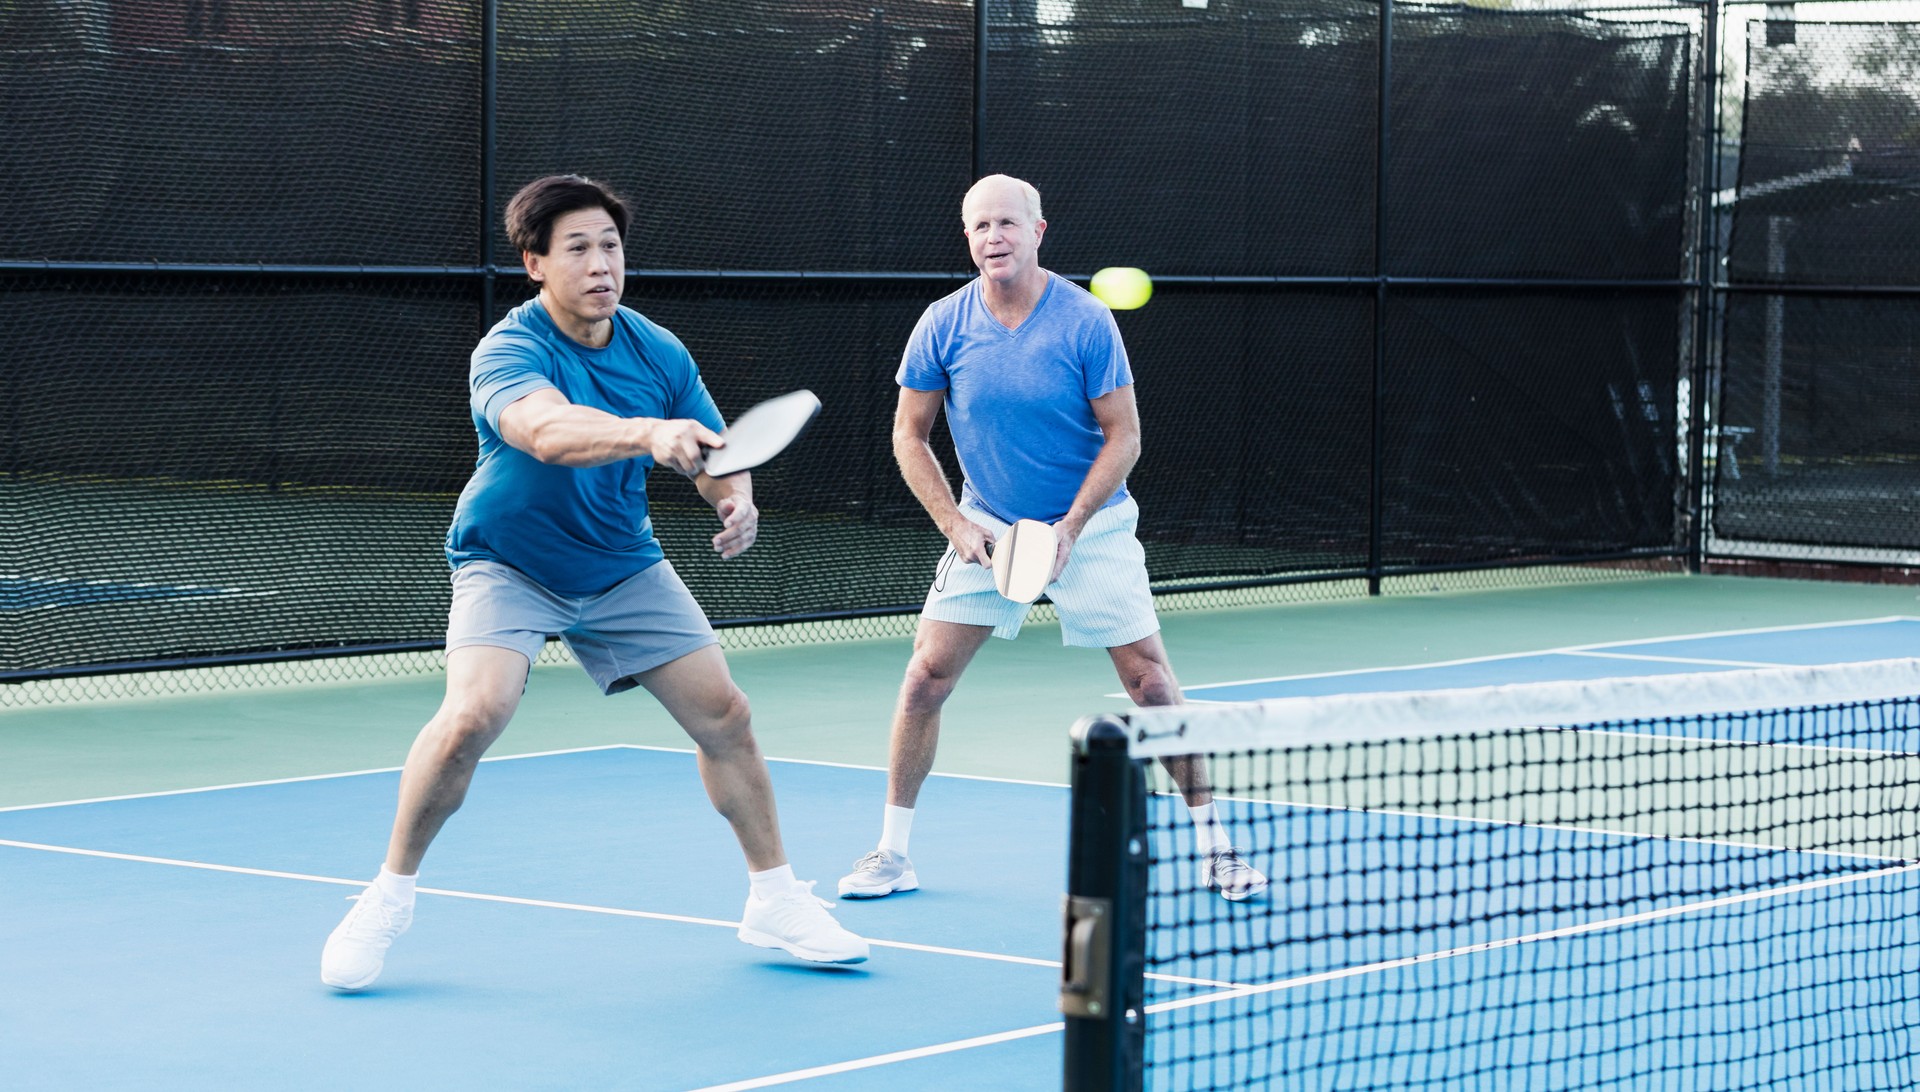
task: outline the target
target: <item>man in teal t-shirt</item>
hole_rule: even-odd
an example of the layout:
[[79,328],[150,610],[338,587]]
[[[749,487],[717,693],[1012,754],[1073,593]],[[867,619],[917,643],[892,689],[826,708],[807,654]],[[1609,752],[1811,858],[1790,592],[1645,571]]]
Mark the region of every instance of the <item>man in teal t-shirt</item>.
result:
[[411,923],[418,866],[442,825],[460,805],[482,755],[504,730],[524,691],[530,667],[550,634],[559,634],[605,694],[645,686],[695,741],[708,797],[731,824],[748,862],[750,892],[738,934],[741,940],[817,962],[854,963],[868,958],[868,943],[840,927],[788,864],[777,823],[770,777],[752,732],[747,698],[735,686],[708,621],[654,540],[645,493],[646,473],[657,465],[690,477],[721,521],[712,547],[727,559],[754,545],[759,522],[748,473],[715,478],[704,473],[704,450],[723,444],[723,422],[685,346],[669,332],[621,304],[627,205],[600,183],[568,174],[543,178],[524,187],[506,207],[506,229],[539,293],[492,328],[472,354],[471,411],[480,442],[475,472],[460,498],[445,546],[453,569],[445,700],[407,755],[386,862],[327,941],[322,957],[322,982],[344,991],[365,988],[381,973],[389,946]]
[[691,420],[715,435],[725,426],[687,350],[671,332],[625,306],[613,312],[611,338],[605,346],[584,345],[561,331],[537,297],[512,310],[473,351],[470,373],[471,414],[480,442],[475,472],[462,493],[447,538],[448,561],[455,569],[479,559],[511,565],[548,589],[566,596],[596,595],[664,559],[647,515],[646,476],[655,459],[648,453],[591,467],[547,463],[507,441],[501,434],[501,412],[534,392],[555,391],[570,405],[591,407],[616,417]]
[[[1137,527],[1139,511],[1124,482],[1140,451],[1140,427],[1127,355],[1110,310],[1086,291],[1040,266],[1037,255],[1046,227],[1037,190],[1025,181],[995,174],[977,181],[962,201],[963,230],[979,277],[928,307],[910,337],[897,376],[900,392],[893,433],[895,455],[908,485],[950,544],[938,563],[920,620],[891,727],[888,794],[879,843],[838,884],[843,898],[876,898],[920,886],[906,850],[920,789],[932,767],[944,703],[974,655],[990,636],[1016,637],[1029,607],[997,594],[988,548],[1010,523],[1029,518],[1053,525],[1059,543],[1048,593],[1059,616],[1065,644],[1106,649],[1130,697],[1140,706],[1176,704],[1183,699],[1159,634]],[[1235,901],[1260,895],[1269,881],[1232,846],[1211,794],[1203,758],[1188,756],[1162,760],[1180,788],[1194,821],[1197,883]],[[944,408],[965,480],[957,501],[929,443],[932,424]]]

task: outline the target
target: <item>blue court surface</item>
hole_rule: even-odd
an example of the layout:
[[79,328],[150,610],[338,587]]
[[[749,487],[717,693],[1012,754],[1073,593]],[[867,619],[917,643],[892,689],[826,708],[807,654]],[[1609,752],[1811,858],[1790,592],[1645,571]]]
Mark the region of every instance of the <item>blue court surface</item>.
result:
[[[1021,1031],[1027,1036],[922,1063],[909,1058],[813,1082],[830,1088],[937,1087],[961,1072],[991,1088],[1039,1088],[1058,1081],[1058,1034],[1053,1032],[1066,798],[1063,789],[940,777],[925,800],[960,821],[929,827],[919,845],[932,890],[839,909],[843,921],[875,942],[874,958],[859,967],[821,968],[740,943],[733,934],[746,893],[744,866],[729,831],[705,800],[691,754],[623,747],[486,762],[467,805],[434,846],[413,928],[397,944],[375,989],[339,996],[318,983],[318,953],[326,935],[380,859],[399,775],[387,772],[0,812],[0,866],[9,890],[0,911],[7,952],[0,1022],[8,1088],[197,1087],[321,1088],[357,1084],[376,1071],[403,1086],[693,1089]],[[869,843],[882,772],[775,762],[776,786],[796,872],[827,889]]]
[[[339,995],[318,983],[320,946],[382,854],[399,775],[382,771],[0,810],[0,1056],[6,1088],[319,1088],[368,1083],[441,1088],[824,1089],[1046,1089],[1060,1086],[1059,952],[1068,793],[1058,785],[936,775],[922,795],[913,853],[925,891],[837,907],[840,921],[874,941],[873,959],[857,967],[818,968],[734,939],[747,884],[737,845],[704,796],[690,752],[619,746],[487,760],[464,809],[433,846],[413,929],[398,941],[375,988]],[[1326,1033],[1303,1060],[1283,1046],[1225,1063],[1191,1062],[1155,1076],[1152,1087],[1325,1086],[1313,1064],[1337,1064],[1345,1087],[1373,1087],[1439,1073],[1469,1076],[1449,1087],[1580,1087],[1605,1082],[1595,1045],[1621,1050],[1639,1072],[1660,1072],[1672,1021],[1700,1021],[1746,1073],[1826,1073],[1845,1087],[1907,1087],[1908,1029],[1920,1024],[1920,989],[1920,949],[1884,922],[1920,920],[1920,863],[1905,859],[1240,800],[1227,805],[1236,820],[1285,813],[1249,851],[1280,883],[1236,931],[1258,951],[1178,960],[1149,983],[1150,1011],[1176,1029],[1150,1049],[1177,1055],[1222,1033],[1198,1017],[1246,1012],[1265,1025],[1296,1019]],[[1565,677],[1920,655],[1920,620],[1899,620],[1598,646],[1413,669],[1191,688],[1195,698],[1264,686],[1261,695],[1514,681],[1559,667]],[[771,763],[790,857],[825,892],[872,840],[884,771],[778,760]],[[1454,1044],[1497,1032],[1560,1059],[1553,1071],[1509,1070]],[[1749,944],[1806,934],[1806,958],[1742,971]],[[1569,970],[1598,967],[1605,990],[1568,993]],[[1812,1026],[1778,1023],[1780,1010],[1848,1013]],[[1361,918],[1331,923],[1324,908],[1344,905]],[[1328,846],[1350,846],[1363,856],[1330,863]],[[1885,978],[1889,949],[1904,967]]]
[[[1671,675],[1770,667],[1810,666],[1920,657],[1920,618],[1892,617],[1864,621],[1673,637],[1658,640],[1608,643],[1433,664],[1187,686],[1184,695],[1193,702],[1236,702],[1345,693],[1438,690],[1516,683],[1606,679],[1615,677]],[[1727,727],[1745,734],[1732,737],[1737,742],[1781,744],[1803,742],[1792,735],[1794,721],[1754,720],[1728,725],[1642,727],[1638,731],[1708,734]],[[1869,732],[1851,742],[1824,736],[1826,744],[1920,751],[1920,734]]]

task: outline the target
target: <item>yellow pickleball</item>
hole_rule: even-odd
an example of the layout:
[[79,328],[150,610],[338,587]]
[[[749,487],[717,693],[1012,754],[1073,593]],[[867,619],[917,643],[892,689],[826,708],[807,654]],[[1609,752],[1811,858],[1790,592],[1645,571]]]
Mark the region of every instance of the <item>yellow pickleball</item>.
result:
[[1141,307],[1150,299],[1153,289],[1151,278],[1144,270],[1132,267],[1108,267],[1097,272],[1090,282],[1090,292],[1111,308],[1117,310],[1129,310]]

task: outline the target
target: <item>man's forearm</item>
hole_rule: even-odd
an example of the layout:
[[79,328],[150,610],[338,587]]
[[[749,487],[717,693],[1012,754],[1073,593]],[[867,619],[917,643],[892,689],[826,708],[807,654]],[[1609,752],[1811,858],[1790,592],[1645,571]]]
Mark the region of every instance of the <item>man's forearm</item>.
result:
[[1062,522],[1070,522],[1075,529],[1081,527],[1110,500],[1123,483],[1138,459],[1140,452],[1137,437],[1109,437],[1092,465],[1069,511]]
[[896,461],[908,487],[944,535],[948,534],[952,520],[959,518],[958,506],[944,473],[930,445],[923,438],[895,436],[894,447]]
[[530,453],[542,462],[577,468],[595,467],[649,454],[651,427],[658,422],[650,418],[622,418],[591,407],[568,405],[542,415],[530,434]]

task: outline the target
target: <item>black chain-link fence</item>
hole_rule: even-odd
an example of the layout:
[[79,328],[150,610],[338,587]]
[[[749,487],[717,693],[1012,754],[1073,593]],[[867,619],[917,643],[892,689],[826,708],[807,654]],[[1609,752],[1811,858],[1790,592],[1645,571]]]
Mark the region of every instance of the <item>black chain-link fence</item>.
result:
[[1844,555],[1894,565],[1920,563],[1920,23],[1789,23],[1755,17],[1739,24],[1747,78],[1736,178],[1719,200],[1729,231],[1724,309],[1711,531],[1716,549],[1736,556],[1758,545],[1839,548]]
[[[703,548],[712,520],[684,482],[656,475],[657,530],[706,609],[723,625],[894,632],[918,605],[941,542],[893,470],[888,439],[900,350],[920,310],[969,276],[957,205],[976,174],[1004,170],[1040,186],[1050,224],[1042,261],[1068,277],[1131,264],[1155,273],[1154,302],[1120,317],[1137,375],[1146,453],[1132,478],[1155,584],[1192,602],[1248,586],[1388,587],[1419,575],[1519,565],[1674,562],[1694,546],[1683,381],[1716,379],[1712,509],[1720,536],[1913,546],[1914,296],[1807,293],[1839,284],[1915,285],[1913,210],[1897,180],[1915,144],[1892,121],[1808,136],[1832,96],[1756,51],[1733,202],[1713,197],[1714,7],[1675,3],[1599,13],[1310,0],[1300,3],[891,3],[460,0],[19,0],[0,4],[0,175],[14,215],[0,220],[0,678],[12,681],[140,667],[434,647],[443,629],[448,585],[438,542],[474,454],[464,395],[467,352],[527,288],[498,223],[504,200],[532,176],[571,170],[605,179],[634,199],[627,301],[682,336],[728,415],[786,388],[812,387],[827,409],[802,446],[758,476],[763,541],[723,567]],[[1769,182],[1847,164],[1849,191],[1762,213],[1794,191]],[[1866,35],[1891,58],[1911,57],[1912,30],[1800,26],[1800,37]],[[1708,208],[1725,227],[1729,291],[1700,276]],[[1795,497],[1825,488],[1845,531],[1814,534]],[[1859,519],[1864,467],[1885,475],[1886,515]],[[1894,110],[1905,91],[1890,74],[1847,108]],[[1724,336],[1725,372],[1698,333]]]

